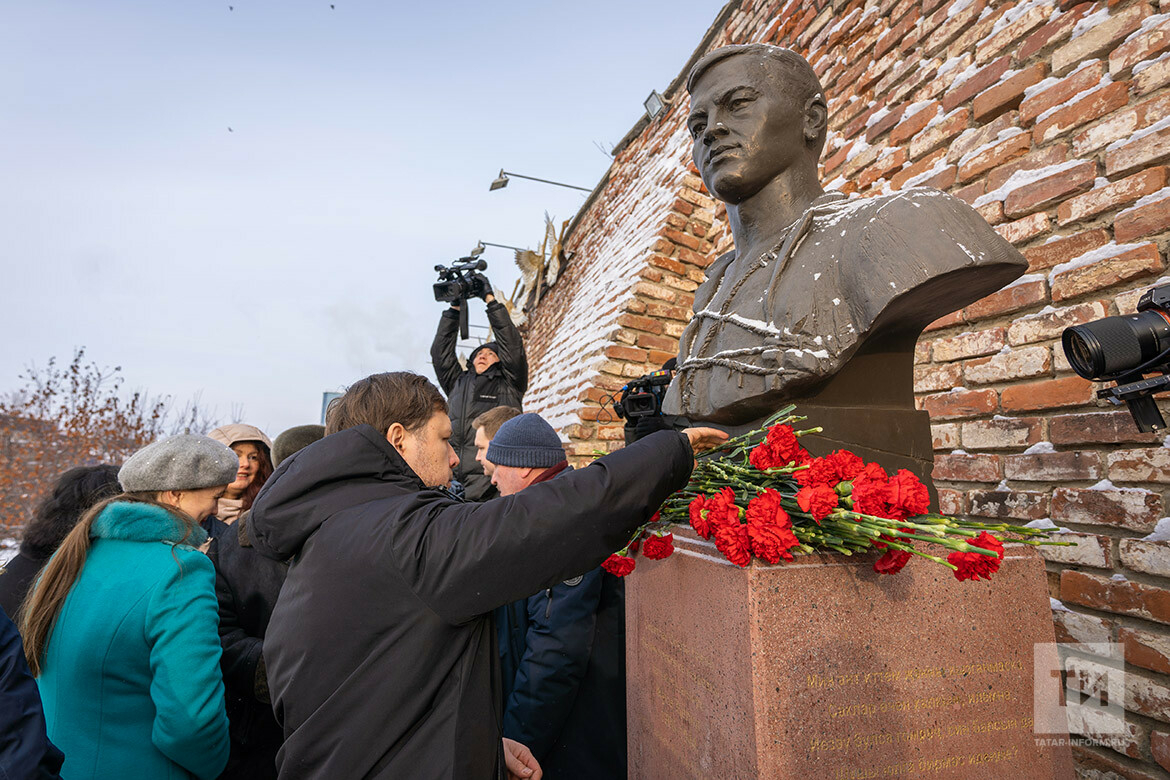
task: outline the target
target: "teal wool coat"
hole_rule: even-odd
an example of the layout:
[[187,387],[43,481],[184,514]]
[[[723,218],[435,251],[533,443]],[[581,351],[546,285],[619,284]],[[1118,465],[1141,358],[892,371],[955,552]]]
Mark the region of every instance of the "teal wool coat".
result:
[[228,722],[225,714],[213,564],[189,545],[201,545],[207,534],[197,526],[183,545],[178,544],[188,531],[172,514],[156,506],[122,501],[109,505],[93,522],[89,554],[48,639],[39,682],[50,739],[66,753],[61,775],[69,780],[215,778],[225,767],[229,751]]

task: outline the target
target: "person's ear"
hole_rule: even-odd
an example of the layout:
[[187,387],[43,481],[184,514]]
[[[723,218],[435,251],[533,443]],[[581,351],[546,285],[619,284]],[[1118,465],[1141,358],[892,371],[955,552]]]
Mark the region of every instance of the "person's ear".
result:
[[182,491],[167,490],[159,492],[157,497],[159,502],[174,507],[178,507],[181,501]]
[[401,423],[396,422],[391,424],[387,431],[386,436],[387,441],[400,452],[402,451],[407,431]]
[[824,99],[819,94],[807,99],[804,108],[804,135],[806,142],[812,144],[826,132],[827,124],[827,109]]

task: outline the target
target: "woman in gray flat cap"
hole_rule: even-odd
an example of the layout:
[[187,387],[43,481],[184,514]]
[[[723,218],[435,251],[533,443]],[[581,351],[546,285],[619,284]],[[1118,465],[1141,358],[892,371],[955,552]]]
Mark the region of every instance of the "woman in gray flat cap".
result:
[[207,537],[199,522],[215,512],[218,499],[236,478],[239,461],[233,450],[205,436],[183,435],[161,440],[138,451],[125,462],[118,475],[124,493],[99,503],[85,514],[47,565],[24,606],[21,625],[26,655],[42,695],[50,740],[65,752],[62,775],[77,780],[101,777],[216,778],[224,768],[229,754],[228,723],[225,713],[213,564],[196,549]]

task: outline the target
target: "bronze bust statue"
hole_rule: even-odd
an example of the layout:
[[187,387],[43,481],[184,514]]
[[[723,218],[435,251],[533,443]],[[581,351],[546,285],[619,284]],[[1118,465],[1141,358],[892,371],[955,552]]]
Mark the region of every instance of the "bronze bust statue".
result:
[[1003,287],[1026,271],[1026,260],[965,203],[935,189],[917,188],[861,200],[822,190],[816,167],[827,133],[827,109],[822,87],[810,64],[793,51],[763,43],[719,48],[697,62],[688,76],[693,159],[710,194],[725,203],[736,249],[713,262],[695,296],[694,315],[682,336],[677,374],[664,403],[665,411],[743,431],[782,406],[794,402],[812,425],[824,425],[825,435],[806,442],[813,453],[846,447],[891,469],[910,468],[928,483],[933,460],[928,415],[914,409],[912,353],[924,326]]

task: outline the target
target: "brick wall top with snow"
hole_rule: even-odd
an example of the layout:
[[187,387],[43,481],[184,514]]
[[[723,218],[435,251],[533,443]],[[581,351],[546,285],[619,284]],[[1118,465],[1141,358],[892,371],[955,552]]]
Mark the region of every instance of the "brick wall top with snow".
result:
[[[832,117],[821,169],[826,187],[860,197],[922,185],[942,188],[971,204],[1029,259],[1029,273],[1011,286],[931,325],[918,344],[914,382],[919,402],[932,416],[936,453],[935,478],[944,512],[1067,527],[1076,547],[1045,548],[1058,635],[1064,641],[1124,643],[1129,666],[1125,736],[1114,748],[1077,746],[1078,772],[1087,777],[1170,778],[1170,537],[1166,493],[1170,486],[1170,450],[1159,437],[1139,434],[1126,412],[1096,402],[1094,385],[1073,374],[1058,344],[1063,327],[1133,310],[1140,293],[1164,277],[1170,227],[1170,0],[1063,2],[1056,0],[855,0],[851,2],[743,2],[726,5],[690,59],[727,43],[765,41],[787,46],[807,57],[823,80]],[[568,440],[575,460],[621,446],[620,422],[600,409],[604,396],[673,356],[704,268],[731,245],[723,208],[707,196],[688,157],[685,43],[680,49],[680,75],[667,91],[668,112],[656,122],[640,121],[622,142],[607,177],[575,221],[566,245],[576,256],[528,316],[532,383],[526,406],[547,416]]]

